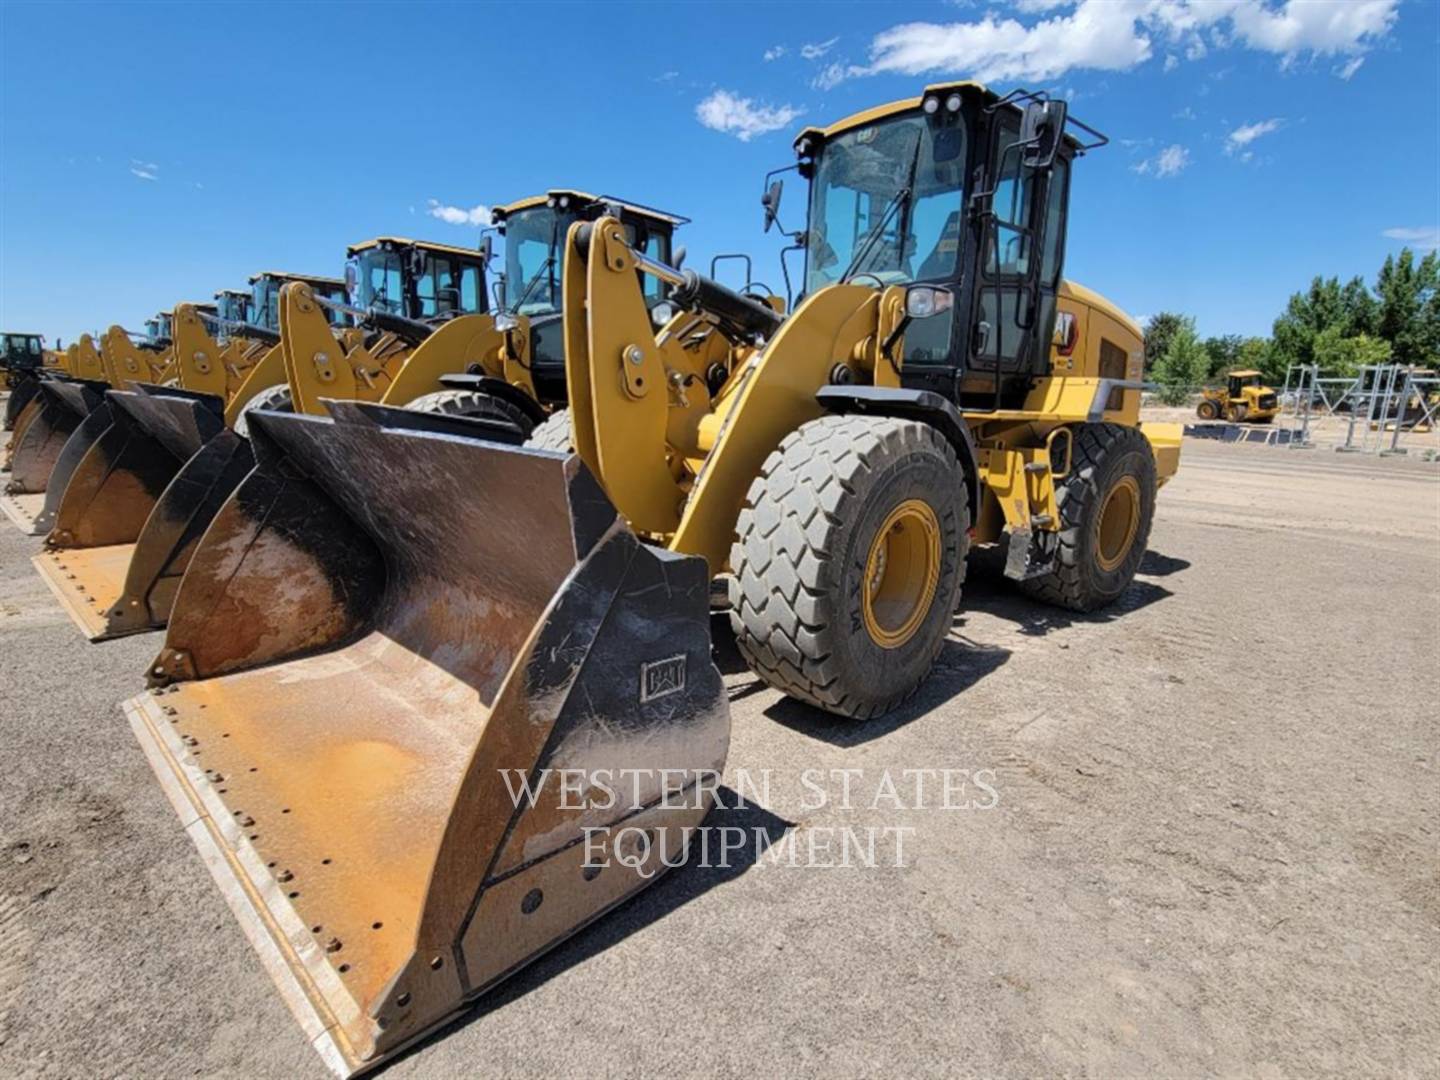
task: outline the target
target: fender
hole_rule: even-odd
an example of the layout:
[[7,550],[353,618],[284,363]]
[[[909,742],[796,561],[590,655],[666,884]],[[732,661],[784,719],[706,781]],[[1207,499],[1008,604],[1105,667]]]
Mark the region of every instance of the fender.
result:
[[487,394],[506,401],[520,409],[538,425],[546,419],[548,414],[535,400],[521,390],[500,379],[484,375],[456,373],[439,376],[439,383],[450,389],[469,390]]
[[934,427],[950,442],[958,457],[965,477],[972,522],[980,509],[979,475],[975,447],[967,425],[955,405],[940,394],[923,390],[857,385],[830,385],[816,391],[816,401],[828,412],[839,414],[860,414],[890,416],[921,421]]

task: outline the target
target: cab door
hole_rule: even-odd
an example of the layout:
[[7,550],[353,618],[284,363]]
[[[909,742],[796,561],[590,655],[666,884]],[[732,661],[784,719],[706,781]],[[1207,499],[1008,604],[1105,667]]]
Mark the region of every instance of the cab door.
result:
[[1002,115],[992,129],[988,202],[989,217],[981,234],[981,254],[976,275],[976,297],[961,399],[968,408],[985,410],[1014,405],[1006,391],[1021,395],[1031,379],[1048,374],[1058,295],[1062,275],[1070,161],[1061,153],[1048,170],[1025,165],[1018,116]]

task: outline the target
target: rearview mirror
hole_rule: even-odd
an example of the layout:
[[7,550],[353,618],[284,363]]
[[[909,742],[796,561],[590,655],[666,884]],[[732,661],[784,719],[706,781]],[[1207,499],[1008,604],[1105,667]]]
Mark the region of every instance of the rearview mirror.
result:
[[674,249],[672,256],[672,267],[677,270],[682,268],[687,255],[687,251],[686,246],[682,245]]
[[1021,141],[1024,146],[1023,156],[1025,166],[1044,170],[1052,165],[1062,139],[1068,116],[1068,105],[1059,99],[1040,102],[1031,102],[1025,108],[1022,120]]
[[482,264],[488,266],[493,254],[492,235],[487,232],[481,238],[478,247],[478,254]]
[[771,183],[763,195],[761,200],[764,211],[764,223],[763,232],[768,233],[777,221],[779,208],[783,191],[783,180],[777,179]]

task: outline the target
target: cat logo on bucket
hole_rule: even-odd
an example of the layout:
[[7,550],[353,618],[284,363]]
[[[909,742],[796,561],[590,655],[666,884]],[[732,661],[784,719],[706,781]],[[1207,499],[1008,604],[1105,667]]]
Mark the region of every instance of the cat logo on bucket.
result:
[[641,664],[640,701],[644,703],[685,689],[686,673],[686,654],[674,656]]

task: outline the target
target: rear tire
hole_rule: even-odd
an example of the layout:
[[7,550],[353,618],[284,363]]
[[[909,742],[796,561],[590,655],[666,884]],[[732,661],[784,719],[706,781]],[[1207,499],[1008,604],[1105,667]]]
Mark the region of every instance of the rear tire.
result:
[[1211,421],[1218,419],[1220,414],[1218,405],[1212,399],[1204,399],[1199,404],[1197,408],[1197,414],[1200,419]]
[[518,428],[524,438],[528,439],[535,425],[533,419],[520,407],[500,397],[479,391],[465,390],[444,390],[420,396],[409,402],[405,407],[410,410],[455,416],[505,421]]
[[1238,423],[1244,423],[1248,414],[1248,406],[1239,403],[1229,405],[1228,414],[1228,418],[1231,422]]
[[1129,587],[1146,551],[1153,518],[1157,485],[1154,457],[1146,437],[1137,429],[1111,424],[1086,424],[1075,427],[1070,474],[1056,484],[1061,526],[1055,569],[1047,575],[1018,583],[1024,592],[1039,601],[1080,612],[1091,612],[1112,603]]
[[236,420],[234,427],[235,433],[248,438],[248,419],[251,411],[262,410],[286,413],[293,413],[293,400],[288,384],[278,384],[262,391],[254,397],[244,406]]
[[829,712],[861,720],[888,712],[913,694],[930,669],[949,632],[963,577],[970,515],[964,477],[953,448],[935,428],[918,422],[885,417],[828,416],[804,424],[769,455],[745,498],[731,552],[730,618],[739,650],[752,670],[771,687]]
[[568,409],[559,409],[533,429],[525,445],[529,447],[568,453],[573,451],[571,419]]

